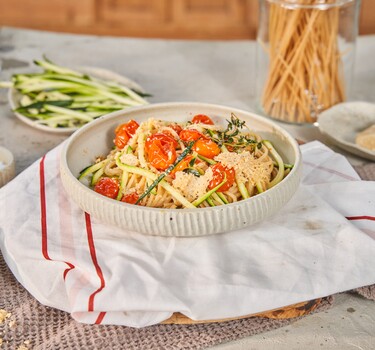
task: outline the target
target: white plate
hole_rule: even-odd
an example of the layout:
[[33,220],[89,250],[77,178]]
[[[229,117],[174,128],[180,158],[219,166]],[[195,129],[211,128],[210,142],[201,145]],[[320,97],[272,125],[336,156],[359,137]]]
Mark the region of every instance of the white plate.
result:
[[[139,85],[133,81],[128,78],[103,68],[91,67],[79,67],[75,69],[84,74],[86,74],[99,79],[106,80],[115,81],[137,91],[144,92],[143,88]],[[34,128],[53,133],[64,134],[70,134],[77,130],[77,127],[71,128],[54,128],[41,124],[37,123],[33,120],[17,112],[13,112],[16,116],[20,120]],[[8,100],[11,107],[13,111],[20,106],[19,103],[21,95],[16,89],[12,88],[8,90]]]
[[321,113],[318,119],[319,129],[330,141],[339,147],[353,154],[375,161],[375,152],[359,146],[355,143],[356,135],[363,130],[375,123],[375,104],[364,102],[349,102],[339,104]]
[[[99,118],[82,127],[70,137],[65,145],[61,155],[60,172],[63,184],[70,197],[86,212],[106,223],[110,224],[129,230],[151,235],[176,236],[196,236],[212,234],[234,230],[246,227],[262,220],[276,212],[286,204],[294,194],[298,187],[300,181],[302,161],[299,148],[294,138],[282,128],[271,121],[255,114],[229,107],[199,103],[166,103],[144,106],[115,112]],[[180,209],[165,209],[145,207],[125,203],[108,198],[97,193],[84,184],[76,179],[82,169],[91,164],[98,155],[106,155],[113,146],[113,130],[120,124],[130,119],[134,119],[140,123],[152,117],[164,120],[181,122],[191,120],[192,116],[202,113],[211,116],[216,123],[229,119],[232,112],[236,114],[241,120],[245,120],[248,126],[273,143],[278,151],[286,162],[294,164],[293,170],[280,183],[268,190],[251,198],[226,205],[206,208]]]

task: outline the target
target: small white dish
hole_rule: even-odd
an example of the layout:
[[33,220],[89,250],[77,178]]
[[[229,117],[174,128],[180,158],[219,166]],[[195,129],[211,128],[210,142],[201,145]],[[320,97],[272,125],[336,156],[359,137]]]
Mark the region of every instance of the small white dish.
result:
[[14,157],[12,153],[7,149],[4,147],[0,147],[0,188],[14,178],[15,174],[15,166]]
[[[69,196],[86,212],[108,224],[150,235],[173,236],[187,237],[214,234],[243,228],[263,220],[276,212],[286,204],[295,193],[300,182],[302,164],[300,151],[296,140],[282,128],[275,123],[265,118],[249,112],[229,107],[199,103],[165,103],[151,105],[115,112],[97,119],[82,127],[69,138],[62,151],[61,156],[60,171],[62,182]],[[192,116],[202,113],[211,116],[216,123],[230,118],[231,113],[235,113],[238,118],[245,121],[250,128],[272,142],[285,161],[295,165],[290,173],[279,184],[264,192],[248,199],[226,205],[206,208],[182,209],[165,209],[145,207],[125,203],[108,198],[97,193],[81,182],[77,178],[81,170],[89,165],[100,155],[106,155],[113,146],[113,132],[118,125],[128,120],[133,119],[140,123],[152,117],[158,119],[181,122],[191,120]]]
[[318,118],[319,129],[332,143],[349,152],[356,155],[370,160],[375,161],[375,152],[357,145],[355,140],[358,133],[375,123],[375,104],[364,102],[347,102],[336,105],[320,114]]
[[[32,127],[40,130],[47,131],[51,133],[62,134],[70,134],[79,129],[75,127],[73,128],[53,128],[46,125],[41,124],[37,123],[33,120],[25,116],[20,113],[13,111],[19,107],[20,107],[19,102],[21,98],[21,94],[14,88],[10,88],[8,92],[8,100],[12,110],[18,119]],[[77,70],[78,71],[96,78],[104,80],[115,81],[137,91],[144,92],[143,88],[139,85],[133,81],[126,77],[118,74],[109,70],[103,68],[91,67],[78,67]]]

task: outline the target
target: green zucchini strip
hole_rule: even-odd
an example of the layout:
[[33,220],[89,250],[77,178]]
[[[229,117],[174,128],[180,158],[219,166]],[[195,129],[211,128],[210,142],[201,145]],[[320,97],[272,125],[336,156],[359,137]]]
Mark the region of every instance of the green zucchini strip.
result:
[[78,180],[80,180],[87,176],[88,175],[97,171],[104,166],[104,165],[107,160],[104,160],[89,166],[83,169],[80,173],[78,177]]
[[270,188],[278,184],[284,177],[284,163],[281,157],[275,149],[270,141],[266,140],[263,140],[263,144],[267,147],[270,153],[278,165],[278,172],[274,179],[270,182],[269,187]]
[[[120,187],[118,195],[116,199],[119,200],[121,200],[125,188],[129,178],[129,174],[128,172],[123,170],[120,183]],[[124,147],[124,150],[117,156],[120,157],[125,151],[127,155],[132,153],[132,149],[131,146],[127,145],[126,150]]]
[[221,204],[221,205],[228,204],[224,202],[218,194],[218,192],[214,193],[211,196],[211,198],[215,200]]
[[224,194],[220,192],[219,192],[214,193],[222,200],[223,203],[224,201],[224,204],[229,204],[229,203]]
[[44,108],[49,111],[63,114],[64,115],[71,116],[75,118],[89,122],[93,120],[93,118],[84,113],[79,112],[68,109],[67,108],[59,107],[51,105],[45,105]]
[[[148,170],[132,166],[131,166],[121,163],[119,159],[117,157],[116,162],[117,166],[124,171],[124,170],[129,172],[143,176],[152,180],[155,182],[158,178],[158,176],[150,171]],[[184,206],[187,208],[194,208],[195,206],[191,203],[179,192],[164,180],[160,180],[157,184],[161,186],[168,192]]]
[[239,180],[237,175],[235,175],[236,182],[239,190],[243,199],[251,198],[250,197],[249,193],[245,185],[242,181]]
[[151,193],[151,192],[159,183],[162,180],[173,171],[180,162],[186,157],[193,147],[194,141],[191,141],[182,153],[177,157],[176,161],[167,168],[164,172],[154,179],[154,181],[139,198],[135,204],[137,204],[145,197]]
[[196,207],[198,206],[208,198],[214,193],[226,182],[227,182],[226,175],[221,183],[211,190],[207,192],[203,195],[194,201],[192,204]]
[[260,182],[259,181],[256,183],[256,187],[258,191],[258,193],[260,193],[264,192],[264,190]]
[[212,165],[214,165],[218,163],[212,159],[210,159],[200,155],[198,155],[198,159],[199,157],[202,161],[203,160],[209,164]]
[[206,202],[210,205],[208,206],[214,207],[215,205],[211,197],[208,197],[206,200]]
[[104,173],[104,166],[102,167],[94,173],[91,181],[91,186],[95,186],[99,179]]

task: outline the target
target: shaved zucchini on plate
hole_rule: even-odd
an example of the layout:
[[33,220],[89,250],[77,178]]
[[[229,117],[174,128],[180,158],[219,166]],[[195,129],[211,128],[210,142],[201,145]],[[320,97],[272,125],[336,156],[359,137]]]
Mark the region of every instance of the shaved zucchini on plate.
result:
[[8,98],[12,109],[18,118],[32,127],[56,133],[71,133],[92,120],[115,111],[148,104],[144,97],[148,96],[139,85],[124,77],[104,69],[83,67],[76,71],[55,64],[46,59],[33,62],[44,70],[40,73],[14,74],[11,82],[0,82],[0,87],[9,88]]

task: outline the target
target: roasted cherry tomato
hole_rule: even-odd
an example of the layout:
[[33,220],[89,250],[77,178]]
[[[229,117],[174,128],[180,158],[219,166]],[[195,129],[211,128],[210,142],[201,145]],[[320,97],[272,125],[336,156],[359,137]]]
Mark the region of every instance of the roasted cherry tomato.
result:
[[187,129],[183,129],[179,134],[181,140],[186,142],[195,141],[201,138],[204,139],[206,138],[203,134],[196,130],[190,129],[192,130]]
[[177,171],[182,171],[190,166],[190,163],[194,156],[188,155],[181,161],[179,163],[173,170],[170,174],[173,176]]
[[147,138],[145,146],[146,151],[148,156],[148,160],[152,166],[159,170],[164,170],[168,168],[172,164],[173,164],[177,157],[176,152],[176,147],[178,146],[178,142],[173,138],[165,134],[157,133]]
[[198,139],[194,144],[192,149],[200,155],[211,159],[213,158],[220,153],[220,149],[218,145],[216,143],[209,139]]
[[225,167],[220,163],[217,163],[211,167],[213,172],[213,179],[209,182],[208,189],[212,189],[219,185],[224,180],[225,174],[226,176],[226,182],[216,191],[220,192],[224,192],[228,190],[233,184],[235,180],[235,172],[233,168],[229,168]]
[[128,133],[124,130],[120,130],[116,135],[114,140],[114,144],[120,149],[123,149],[128,142],[130,138]]
[[123,149],[128,142],[130,138],[134,135],[139,126],[137,122],[133,120],[130,120],[130,121],[124,124],[119,125],[115,130],[115,134],[116,134],[114,141],[115,145],[120,149]]
[[198,114],[193,117],[192,122],[196,124],[200,124],[198,123],[209,125],[214,125],[214,123],[211,119],[211,118],[206,115],[202,114]]
[[178,134],[182,131],[182,127],[178,124],[176,123],[172,123],[169,125],[167,125],[171,128]]
[[122,197],[121,201],[124,202],[131,204],[135,204],[139,198],[139,195],[135,192],[127,194]]
[[104,177],[98,181],[94,188],[94,190],[98,193],[108,197],[114,199],[117,197],[119,190],[119,185],[118,181],[112,178],[106,177]]
[[145,146],[146,151],[147,153],[148,149],[150,146],[154,141],[155,140],[159,140],[163,145],[168,143],[172,144],[175,149],[178,145],[178,142],[170,135],[169,135],[162,133],[155,133],[147,138]]
[[177,157],[175,149],[171,143],[167,143],[163,145],[160,140],[154,140],[149,147],[148,154],[148,159],[150,163],[154,167],[159,170],[165,170],[172,164],[173,164]]
[[120,125],[116,128],[115,133],[116,135],[120,130],[124,130],[131,136],[133,136],[138,128],[139,126],[139,125],[135,120],[131,120],[128,122]]

